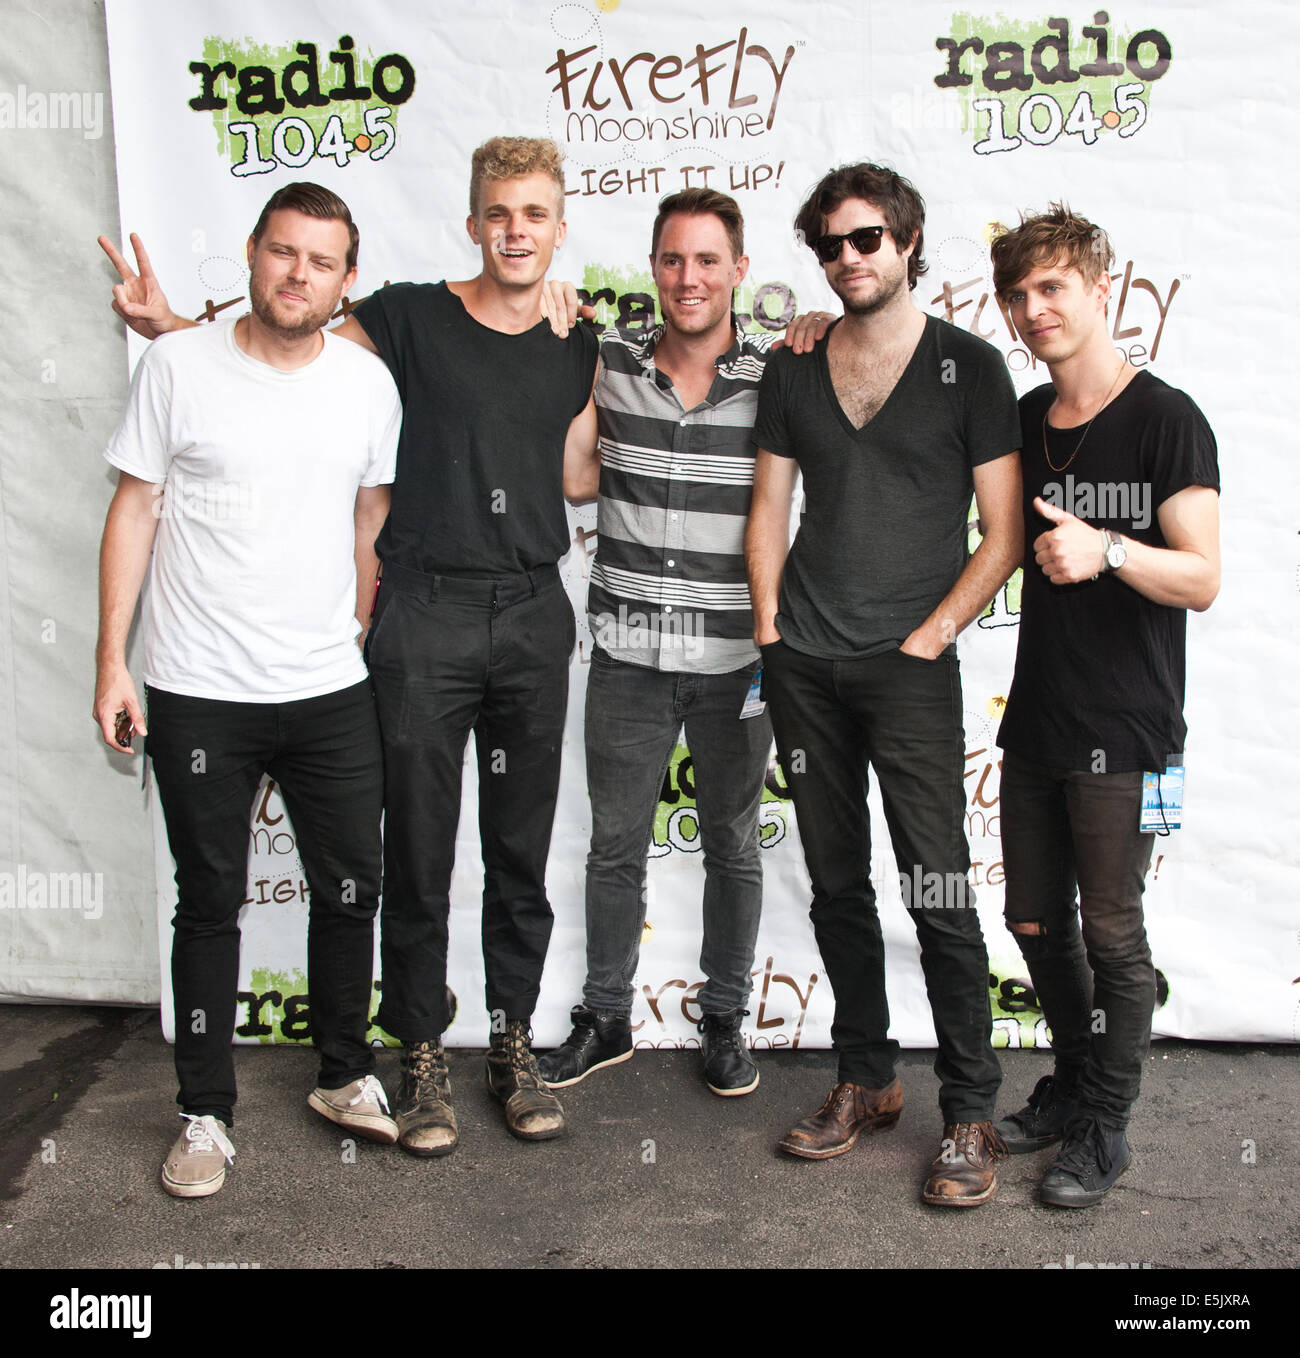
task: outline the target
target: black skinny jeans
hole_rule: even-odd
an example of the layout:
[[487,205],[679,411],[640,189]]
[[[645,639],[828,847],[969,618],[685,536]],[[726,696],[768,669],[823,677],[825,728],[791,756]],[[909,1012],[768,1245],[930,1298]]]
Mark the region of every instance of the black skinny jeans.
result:
[[821,956],[836,999],[832,1037],[839,1056],[839,1080],[878,1088],[891,1082],[899,1045],[889,1037],[884,948],[871,874],[871,840],[867,802],[869,763],[879,780],[888,827],[907,906],[918,934],[922,966],[939,1047],[934,1069],[941,1082],[940,1103],[945,1122],[975,1122],[991,1119],[1001,1071],[991,1046],[987,953],[967,876],[970,857],[964,831],[964,745],[960,675],[955,653],[931,661],[909,656],[897,649],[862,660],[830,661],[809,656],[779,642],[763,647],[764,677],[780,758],[793,798],[814,894],[810,912]]
[[337,1089],[373,1071],[374,1055],[366,1036],[373,973],[374,921],[380,894],[382,759],[373,695],[368,681],[322,696],[285,703],[235,702],[189,697],[149,688],[147,752],[152,759],[174,861],[178,894],[171,961],[176,1033],[175,1058],[182,1110],[197,1116],[211,1114],[231,1125],[236,1094],[232,1044],[239,970],[239,913],[246,896],[251,809],[263,773],[276,780],[293,826],[311,894],[308,934],[311,1030],[320,1059],[319,1084]]

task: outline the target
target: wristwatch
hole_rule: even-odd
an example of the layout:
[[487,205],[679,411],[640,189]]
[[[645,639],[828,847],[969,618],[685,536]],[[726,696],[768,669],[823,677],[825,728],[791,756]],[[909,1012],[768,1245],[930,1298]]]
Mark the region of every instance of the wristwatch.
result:
[[1117,570],[1125,564],[1127,557],[1127,551],[1121,539],[1106,529],[1102,529],[1105,544],[1103,573]]

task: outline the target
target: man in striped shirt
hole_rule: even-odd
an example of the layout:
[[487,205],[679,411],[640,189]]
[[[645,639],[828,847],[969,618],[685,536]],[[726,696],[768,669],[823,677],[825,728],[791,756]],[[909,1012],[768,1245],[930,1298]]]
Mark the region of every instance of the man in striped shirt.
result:
[[665,197],[653,227],[651,265],[664,322],[650,332],[605,334],[595,392],[601,459],[597,552],[590,575],[589,620],[594,643],[587,691],[585,742],[593,830],[586,885],[587,977],[570,1038],[538,1063],[552,1088],[575,1084],[593,1070],[630,1058],[633,985],[646,910],[646,862],[661,785],[682,726],[691,754],[706,875],[701,963],[706,979],[699,995],[705,1080],[722,1096],[745,1095],[760,1079],[741,1035],[760,914],[762,881],[756,822],[772,740],[767,715],[741,716],[758,666],[743,549],[756,453],[752,438],[759,383],[772,339],[741,333],[732,314],[732,295],[747,273],[742,215],[734,198],[697,188]]

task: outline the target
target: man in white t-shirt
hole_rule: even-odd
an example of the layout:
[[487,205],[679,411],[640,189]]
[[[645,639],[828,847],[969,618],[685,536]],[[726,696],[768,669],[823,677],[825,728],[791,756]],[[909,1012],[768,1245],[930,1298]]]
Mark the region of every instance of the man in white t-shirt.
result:
[[[372,692],[358,642],[368,619],[377,570],[374,541],[387,513],[401,419],[400,401],[387,369],[375,356],[322,330],[355,278],[358,232],[342,199],[317,185],[302,183],[285,186],[269,200],[248,243],[252,314],[176,333],[151,347],[136,369],[124,417],[105,454],[121,474],[102,537],[95,717],[110,748],[129,750],[133,731],[145,735],[163,807],[178,886],[172,958],[179,1102],[188,1124],[162,1166],[163,1186],[172,1196],[201,1197],[218,1191],[234,1152],[228,1136],[236,1094],[232,1052],[239,956],[239,910],[245,899],[250,811],[263,774],[276,780],[292,820],[311,893],[308,945],[312,1029],[322,1068],[309,1105],[356,1135],[390,1144],[398,1137],[366,1038],[381,871],[382,754]],[[128,629],[147,573],[144,605],[146,718],[124,659]]]

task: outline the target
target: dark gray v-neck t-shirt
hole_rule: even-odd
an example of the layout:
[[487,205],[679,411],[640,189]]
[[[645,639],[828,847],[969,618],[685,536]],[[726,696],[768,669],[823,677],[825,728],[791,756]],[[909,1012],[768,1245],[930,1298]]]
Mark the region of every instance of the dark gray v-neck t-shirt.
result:
[[972,468],[1016,451],[1020,430],[1015,394],[1002,355],[987,342],[929,316],[917,348],[886,403],[860,431],[853,427],[834,393],[824,338],[810,355],[796,355],[784,347],[769,358],[761,386],[755,440],[759,447],[796,460],[803,475],[804,499],[798,532],[784,567],[776,624],[786,645],[824,659],[864,658],[898,647],[946,596],[968,559],[968,518],[973,489]]

